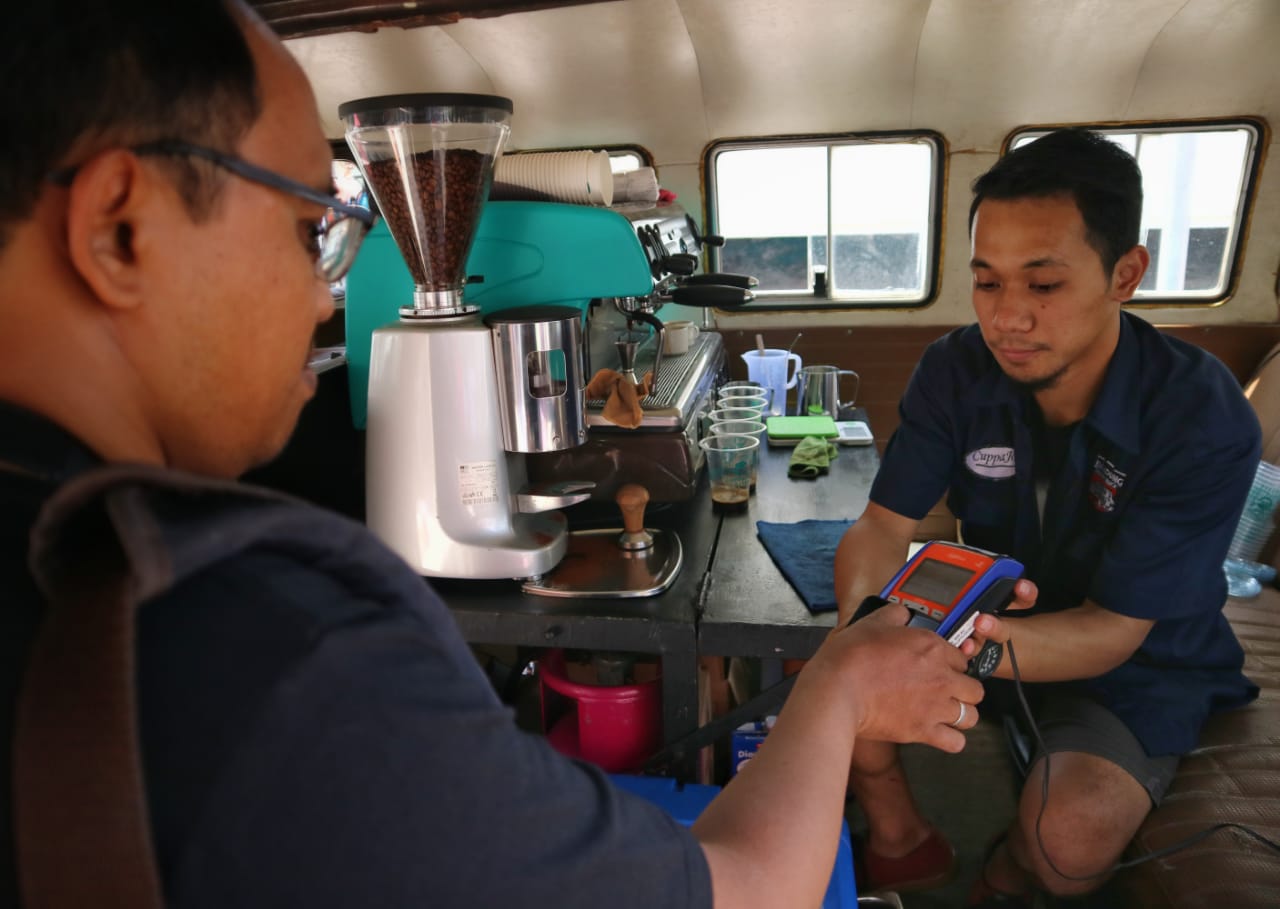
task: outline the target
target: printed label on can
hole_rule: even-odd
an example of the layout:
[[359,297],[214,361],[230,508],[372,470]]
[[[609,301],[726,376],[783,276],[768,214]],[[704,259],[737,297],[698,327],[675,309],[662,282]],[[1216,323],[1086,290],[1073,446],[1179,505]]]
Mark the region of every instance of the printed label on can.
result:
[[459,464],[459,486],[461,502],[465,506],[475,506],[496,503],[498,499],[497,464],[494,460]]

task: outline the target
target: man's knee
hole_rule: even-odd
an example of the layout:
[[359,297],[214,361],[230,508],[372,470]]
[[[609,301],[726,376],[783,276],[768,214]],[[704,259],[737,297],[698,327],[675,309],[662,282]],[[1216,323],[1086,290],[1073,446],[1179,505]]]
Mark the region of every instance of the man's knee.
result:
[[1041,802],[1044,762],[1039,761],[1028,778],[1020,803],[1015,850],[1025,868],[1037,877],[1041,888],[1060,897],[1088,893],[1103,885],[1151,807],[1147,791],[1124,770],[1096,756],[1071,753],[1053,754],[1048,803]]

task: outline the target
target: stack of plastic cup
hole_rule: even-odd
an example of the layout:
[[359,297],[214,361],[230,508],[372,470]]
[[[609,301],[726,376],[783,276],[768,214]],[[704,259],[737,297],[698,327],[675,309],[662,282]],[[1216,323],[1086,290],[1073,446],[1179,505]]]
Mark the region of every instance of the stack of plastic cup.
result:
[[1251,597],[1261,593],[1261,582],[1273,580],[1275,575],[1271,568],[1255,561],[1275,530],[1277,509],[1280,505],[1280,467],[1265,461],[1259,463],[1244,509],[1232,540],[1224,567],[1230,596]]

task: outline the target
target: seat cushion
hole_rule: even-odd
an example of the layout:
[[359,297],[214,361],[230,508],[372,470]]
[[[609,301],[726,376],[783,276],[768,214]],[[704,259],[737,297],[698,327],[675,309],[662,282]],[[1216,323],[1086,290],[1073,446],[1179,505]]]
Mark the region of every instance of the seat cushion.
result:
[[[1162,805],[1148,817],[1128,850],[1128,860],[1149,855],[1219,823],[1240,823],[1280,843],[1280,590],[1268,588],[1257,599],[1229,602],[1225,611],[1245,651],[1245,673],[1262,689],[1259,698],[1250,706],[1213,717],[1207,724],[1197,749],[1183,759]],[[1189,847],[1124,872],[1116,882],[1126,894],[1126,906],[1188,909],[1227,907],[1273,907],[1280,904],[1280,855],[1235,828],[1222,830]]]

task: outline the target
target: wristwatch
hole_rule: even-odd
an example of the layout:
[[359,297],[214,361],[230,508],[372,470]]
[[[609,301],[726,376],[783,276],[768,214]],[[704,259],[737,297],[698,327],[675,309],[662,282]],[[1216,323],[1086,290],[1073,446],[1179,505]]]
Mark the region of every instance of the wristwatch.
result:
[[1000,663],[1003,653],[1003,644],[989,639],[969,661],[967,674],[980,680],[984,680],[991,676]]

